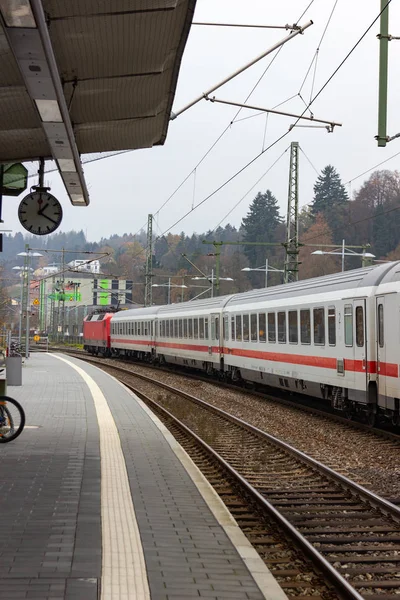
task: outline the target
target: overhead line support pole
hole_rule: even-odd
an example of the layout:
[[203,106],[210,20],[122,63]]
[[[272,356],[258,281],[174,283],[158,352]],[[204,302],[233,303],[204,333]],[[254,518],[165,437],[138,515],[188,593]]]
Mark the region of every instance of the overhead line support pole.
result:
[[276,110],[236,102],[223,100],[213,97],[206,97],[205,99],[213,103],[217,103],[235,106],[237,107],[250,109],[273,114],[284,116],[292,117],[296,119],[302,119],[310,121],[324,124],[330,127],[332,131],[335,126],[341,127],[343,125],[340,123],[326,120],[315,118],[311,115],[310,117]]
[[144,306],[152,306],[152,281],[153,273],[152,269],[153,265],[153,238],[152,227],[153,215],[149,213],[148,217],[147,238],[146,252],[145,283],[145,289]]
[[298,279],[299,261],[298,257],[299,253],[298,220],[298,206],[299,202],[298,193],[298,160],[299,142],[292,142],[290,152],[289,182],[287,216],[285,249],[286,247],[286,255],[284,267],[284,282],[287,283],[299,280]]
[[300,26],[298,30],[292,32],[260,55],[248,63],[202,94],[194,100],[175,113],[171,113],[170,119],[172,120],[190,108],[216,90],[259,61],[298,35],[303,33],[306,29],[312,25],[314,21],[310,21],[303,26]]
[[380,42],[379,65],[379,95],[378,118],[378,134],[376,137],[378,143],[378,147],[385,147],[388,140],[387,137],[387,98],[388,76],[388,51],[389,35],[388,31],[389,15],[389,8],[387,0],[381,0],[380,33],[378,36]]

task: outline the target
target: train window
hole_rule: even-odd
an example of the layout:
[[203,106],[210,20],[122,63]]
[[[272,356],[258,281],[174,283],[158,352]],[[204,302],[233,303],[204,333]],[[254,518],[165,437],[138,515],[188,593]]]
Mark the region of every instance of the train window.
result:
[[235,316],[231,316],[231,337],[232,341],[235,341]]
[[249,315],[243,315],[243,341],[249,341]]
[[219,340],[220,325],[219,324],[219,317],[216,317],[215,320],[215,326],[216,340]]
[[178,323],[178,319],[175,319],[174,322],[174,337],[177,338],[179,337],[179,330]]
[[242,319],[241,315],[236,315],[236,341],[242,341]]
[[[156,323],[156,322],[151,321],[150,324],[150,328],[151,336],[155,335],[154,334],[154,330]],[[154,326],[153,324],[154,322]]]
[[258,329],[257,324],[257,314],[251,314],[250,318],[251,332],[251,341],[253,341],[257,342],[257,333]]
[[179,338],[183,338],[183,324],[182,319],[179,319]]
[[173,326],[174,322],[171,318],[169,321],[169,332],[170,332],[169,334],[172,339],[174,336],[174,330]]
[[160,321],[160,337],[164,337],[165,333],[165,325],[164,321]]
[[352,305],[344,305],[344,322],[345,344],[347,346],[353,346],[353,310]]
[[298,315],[297,310],[295,311],[289,311],[288,313],[289,335],[289,343],[298,343]]
[[188,319],[188,335],[189,339],[192,339],[193,337],[193,323],[192,319]]
[[224,318],[224,340],[228,341],[229,339],[229,317],[228,315],[224,315],[223,320]]
[[276,342],[276,322],[275,313],[268,313],[268,342]]
[[328,339],[329,345],[333,346],[336,345],[336,319],[335,308],[333,307],[329,307],[328,310]]
[[324,308],[313,309],[313,322],[314,344],[317,345],[325,345],[325,312]]
[[199,318],[199,339],[204,339],[204,318]]
[[204,319],[205,325],[205,339],[208,339],[209,338],[208,327],[208,318],[206,318]]
[[311,325],[310,310],[300,310],[300,328],[301,344],[311,344]]
[[147,336],[149,335],[149,322],[147,321],[145,321],[144,326],[145,324],[145,328],[144,335]]
[[266,342],[266,317],[265,313],[260,313],[258,317],[259,321],[259,341],[262,342]]
[[194,339],[198,339],[198,318],[194,318]]
[[363,307],[359,306],[357,307],[356,308],[356,343],[358,347],[363,347],[364,345],[364,326]]
[[278,342],[282,343],[286,343],[286,313],[284,312],[278,312]]
[[384,346],[384,308],[383,304],[379,304],[378,307],[378,338],[379,346],[382,347]]
[[183,322],[183,337],[186,338],[188,337],[188,323],[187,319],[184,319]]

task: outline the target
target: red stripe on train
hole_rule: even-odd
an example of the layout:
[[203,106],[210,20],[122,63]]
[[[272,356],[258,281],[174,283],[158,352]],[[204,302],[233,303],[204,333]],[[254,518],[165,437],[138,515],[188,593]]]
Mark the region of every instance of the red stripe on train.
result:
[[[276,362],[336,370],[337,368],[337,359],[330,357],[310,356],[253,350],[237,348],[222,348],[214,345],[211,349],[212,353],[223,353],[247,358],[251,358]],[[166,348],[186,350],[209,353],[209,347],[204,345],[185,344],[165,342],[156,342],[154,345],[161,348]],[[397,378],[399,374],[398,364],[380,362],[379,367],[378,374],[382,376],[393,377]],[[361,373],[365,372],[365,362],[362,360],[344,359],[344,370],[348,372],[354,372]],[[111,339],[112,342],[142,345],[151,345],[150,340],[141,340]],[[373,374],[377,374],[377,365],[376,361],[368,361],[368,373]]]

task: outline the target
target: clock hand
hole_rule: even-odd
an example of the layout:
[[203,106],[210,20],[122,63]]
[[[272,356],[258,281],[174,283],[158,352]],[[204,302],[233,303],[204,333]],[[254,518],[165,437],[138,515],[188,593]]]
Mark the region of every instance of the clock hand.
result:
[[42,214],[44,213],[43,212],[49,205],[49,204],[48,202],[45,206],[38,211],[38,215],[41,215],[46,216]]
[[58,222],[46,215],[41,212],[41,216],[42,216],[50,221],[55,224],[58,224]]

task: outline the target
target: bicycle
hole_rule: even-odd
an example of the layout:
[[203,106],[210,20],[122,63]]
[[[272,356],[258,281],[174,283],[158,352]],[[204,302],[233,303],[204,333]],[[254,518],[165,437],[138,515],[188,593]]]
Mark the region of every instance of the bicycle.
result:
[[25,414],[21,405],[14,399],[7,396],[0,396],[0,443],[6,443],[15,440],[23,431],[25,423]]

